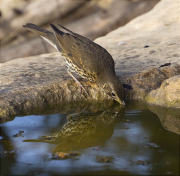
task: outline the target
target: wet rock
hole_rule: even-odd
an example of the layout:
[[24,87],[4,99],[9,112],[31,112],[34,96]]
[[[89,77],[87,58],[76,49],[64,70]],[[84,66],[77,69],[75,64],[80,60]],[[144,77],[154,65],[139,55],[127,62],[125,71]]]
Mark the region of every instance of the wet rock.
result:
[[151,104],[154,104],[169,107],[175,107],[180,108],[180,75],[179,75],[172,77],[163,81],[160,87],[154,90],[152,90],[146,98],[146,101]]
[[68,153],[60,152],[56,152],[56,153],[52,155],[52,159],[66,159],[77,156],[81,156],[81,154],[79,153],[72,153],[74,152]]
[[145,161],[139,160],[135,163],[138,165],[148,166],[147,165],[149,164]]
[[96,158],[96,162],[101,163],[113,163],[113,162],[115,158],[110,156],[97,156]]
[[18,133],[13,136],[16,137],[24,137],[23,133],[25,132],[23,131],[19,131]]

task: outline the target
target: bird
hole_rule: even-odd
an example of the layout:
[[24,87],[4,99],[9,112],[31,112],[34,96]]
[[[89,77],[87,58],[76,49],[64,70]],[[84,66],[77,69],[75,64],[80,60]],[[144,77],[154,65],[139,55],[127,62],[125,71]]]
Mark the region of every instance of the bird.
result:
[[54,25],[50,24],[53,32],[48,31],[36,25],[28,22],[25,26],[24,24],[23,27],[41,36],[42,37],[59,51],[63,57],[68,67],[67,71],[70,76],[74,79],[85,92],[89,95],[86,90],[82,85],[75,77],[71,72],[74,72],[83,78],[87,79],[91,82],[93,82],[103,89],[106,94],[111,97],[118,102],[121,106],[125,106],[124,97],[124,91],[123,86],[121,82],[116,75],[115,70],[115,64],[113,59],[109,52],[104,48],[96,43],[85,37],[70,30],[59,24],[58,25],[64,30],[61,30]]

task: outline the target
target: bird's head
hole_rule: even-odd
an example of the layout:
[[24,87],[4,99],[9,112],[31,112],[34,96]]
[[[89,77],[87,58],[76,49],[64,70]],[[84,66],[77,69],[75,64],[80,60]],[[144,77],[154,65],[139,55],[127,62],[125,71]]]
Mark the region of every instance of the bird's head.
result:
[[114,78],[108,81],[101,86],[107,95],[111,96],[112,98],[120,103],[120,105],[125,106],[124,97],[124,91],[123,86],[117,77],[114,77]]

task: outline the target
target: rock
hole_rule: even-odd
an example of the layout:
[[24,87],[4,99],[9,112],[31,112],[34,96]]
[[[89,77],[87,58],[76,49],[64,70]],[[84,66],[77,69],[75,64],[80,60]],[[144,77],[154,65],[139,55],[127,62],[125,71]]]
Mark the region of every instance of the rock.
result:
[[116,159],[114,157],[110,156],[97,156],[96,158],[95,156],[95,161],[98,163],[114,163],[112,162]]
[[138,165],[147,166],[149,164],[147,162],[142,160],[139,160],[135,163]]
[[55,152],[57,153],[52,153],[52,158],[51,159],[59,160],[63,159],[67,159],[72,157],[81,156],[81,153],[69,152],[68,153],[62,152]]
[[169,78],[180,74],[180,65],[176,64],[171,64],[171,66],[159,68],[152,68],[148,70],[145,70],[140,73],[133,76],[128,77],[125,82],[127,84],[132,86],[133,90],[128,90],[126,91],[130,91],[126,93],[126,98],[141,100],[145,100],[150,103],[147,99],[148,94],[152,91],[155,90],[160,87],[163,81]]
[[16,134],[12,136],[15,137],[24,137],[23,132],[24,134],[24,131],[20,131]]
[[[147,98],[156,95],[161,96],[156,89],[161,89],[162,82],[169,78],[180,74],[179,47],[180,43],[179,28],[180,24],[178,9],[179,5],[178,1],[172,1],[164,0],[157,4],[153,10],[148,13],[137,18],[125,26],[110,33],[107,36],[94,40],[99,44],[106,48],[110,52],[114,59],[116,64],[116,71],[117,75],[123,83],[128,85],[133,89],[125,89],[126,94],[126,98],[142,100],[147,101],[149,103],[160,104],[158,99],[157,103]],[[64,104],[68,101],[74,102],[77,101],[86,101],[96,100],[100,101],[105,100],[111,100],[96,84],[80,80],[92,97],[93,98],[86,97],[83,91],[80,95],[78,85],[70,78],[66,72],[66,68],[65,63],[62,57],[59,53],[52,53],[54,54],[49,54],[17,59],[1,64],[1,70],[0,74],[1,79],[0,88],[0,116],[5,118],[19,114],[33,111],[57,104]],[[161,105],[172,107],[180,107],[180,101],[174,96],[175,90],[179,90],[178,87],[171,90],[173,97],[169,98],[170,94],[166,96],[165,101],[171,101]],[[159,67],[167,63],[171,63],[172,64],[165,67]],[[170,83],[176,84],[174,79],[179,77],[174,77]],[[166,91],[174,85],[168,85]],[[175,99],[175,104],[172,103]]]
[[[180,41],[179,30],[180,29],[179,8],[178,10],[179,5],[178,1],[176,1],[164,0],[159,3],[149,12],[143,15],[138,17],[130,22],[126,25],[111,32],[104,37],[96,38],[95,42],[99,44],[108,50],[114,58],[116,66],[116,70],[122,79],[128,76],[132,76],[145,70],[158,67],[166,63],[176,64],[180,64],[179,58],[180,58],[179,50],[180,46],[179,39]],[[124,45],[118,45],[119,42],[123,42],[127,44]],[[146,44],[150,47],[145,48]],[[168,13],[168,18],[166,17]]]
[[[1,37],[1,57],[0,62],[2,63],[17,58],[24,57],[46,53],[56,52],[56,50],[45,41],[43,43],[43,39],[26,30],[21,26],[29,22],[33,23],[46,29],[51,30],[49,23],[59,23],[72,30],[92,40],[98,37],[106,34],[116,28],[125,24],[137,16],[147,12],[155,6],[159,1],[155,0],[151,1],[139,1],[135,2],[127,1],[112,0],[94,1],[80,1],[58,0],[50,0],[27,1],[26,3],[22,0],[19,6],[15,6],[17,5],[12,3],[12,7],[7,5],[9,4],[9,0],[7,4],[5,0],[3,0],[2,3],[3,7],[2,16],[2,20]],[[15,15],[13,9],[15,8],[13,7],[21,9],[23,13],[20,15]],[[6,11],[11,12],[6,14]]]
[[[116,71],[123,82],[124,83],[131,86],[133,90],[126,90],[126,98],[141,100],[145,100],[149,93],[154,90],[161,86],[162,82],[166,79],[180,74],[180,56],[179,52],[180,44],[179,42],[180,38],[179,33],[180,27],[179,10],[179,5],[178,1],[174,1],[164,0],[159,3],[148,13],[136,18],[126,25],[110,33],[104,37],[99,38],[94,41],[106,48],[112,55],[115,61],[116,67]],[[179,101],[177,99],[176,104],[172,105],[169,101],[168,106],[180,107]],[[165,67],[159,67],[164,64],[168,65]],[[170,65],[165,63],[170,63]],[[147,102],[150,103],[150,100]]]
[[[53,20],[59,17],[59,18],[66,15],[75,9],[79,6],[85,2],[81,1],[76,1],[72,2],[68,0],[62,0],[54,1],[56,0],[51,1],[45,0],[31,1],[27,2],[22,0],[19,1],[19,3],[14,3],[13,0],[6,2],[6,0],[4,0],[0,3],[2,3],[2,25],[1,34],[2,34],[0,40],[6,40],[2,42],[4,42],[10,40],[17,35],[23,30],[22,25],[33,21],[35,24],[40,25],[48,23]],[[15,8],[17,9],[17,8],[23,13],[18,15],[14,10]],[[10,34],[8,37],[6,35]]]
[[66,69],[66,65],[60,53],[53,53],[55,54],[38,55],[40,56],[25,58],[27,59],[22,58],[16,59],[3,64],[1,64],[1,70],[0,75],[1,79],[0,88],[0,108],[1,106],[0,116],[9,116],[20,112],[25,112],[31,110],[35,108],[40,108],[46,105],[48,106],[59,103],[70,101],[79,101],[96,99],[97,100],[104,100],[110,99],[95,83],[85,82],[82,83],[90,94],[92,98],[87,97],[84,92],[80,93],[79,87],[75,81],[67,74]]
[[163,81],[160,87],[156,89],[151,91],[146,98],[146,102],[151,103],[149,104],[154,104],[169,107],[176,107],[180,108],[180,75],[178,75],[173,77],[172,77]]

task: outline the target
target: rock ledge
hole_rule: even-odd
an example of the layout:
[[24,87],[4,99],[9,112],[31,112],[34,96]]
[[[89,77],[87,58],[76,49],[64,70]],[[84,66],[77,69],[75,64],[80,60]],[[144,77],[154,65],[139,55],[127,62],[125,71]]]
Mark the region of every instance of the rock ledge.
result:
[[[110,52],[114,59],[116,64],[116,72],[122,82],[133,89],[125,88],[126,98],[133,99],[142,100],[149,103],[163,106],[180,108],[180,60],[179,55],[180,42],[179,30],[180,32],[179,7],[179,1],[164,0],[157,4],[154,9],[148,13],[137,18],[132,21],[125,26],[110,33],[107,36],[96,39],[95,42],[96,42],[104,47]],[[70,78],[66,72],[66,68],[65,63],[60,53],[51,53],[53,54],[48,54],[24,58],[19,58],[0,65],[0,79],[0,114],[1,118],[5,118],[9,116],[27,112],[37,108],[42,108],[54,104],[62,104],[68,101],[90,101],[95,100],[102,101],[111,99],[96,85],[81,79],[80,80],[93,98],[86,97],[84,92],[80,93],[77,84]],[[171,63],[171,65],[164,67],[159,67],[166,63]]]

